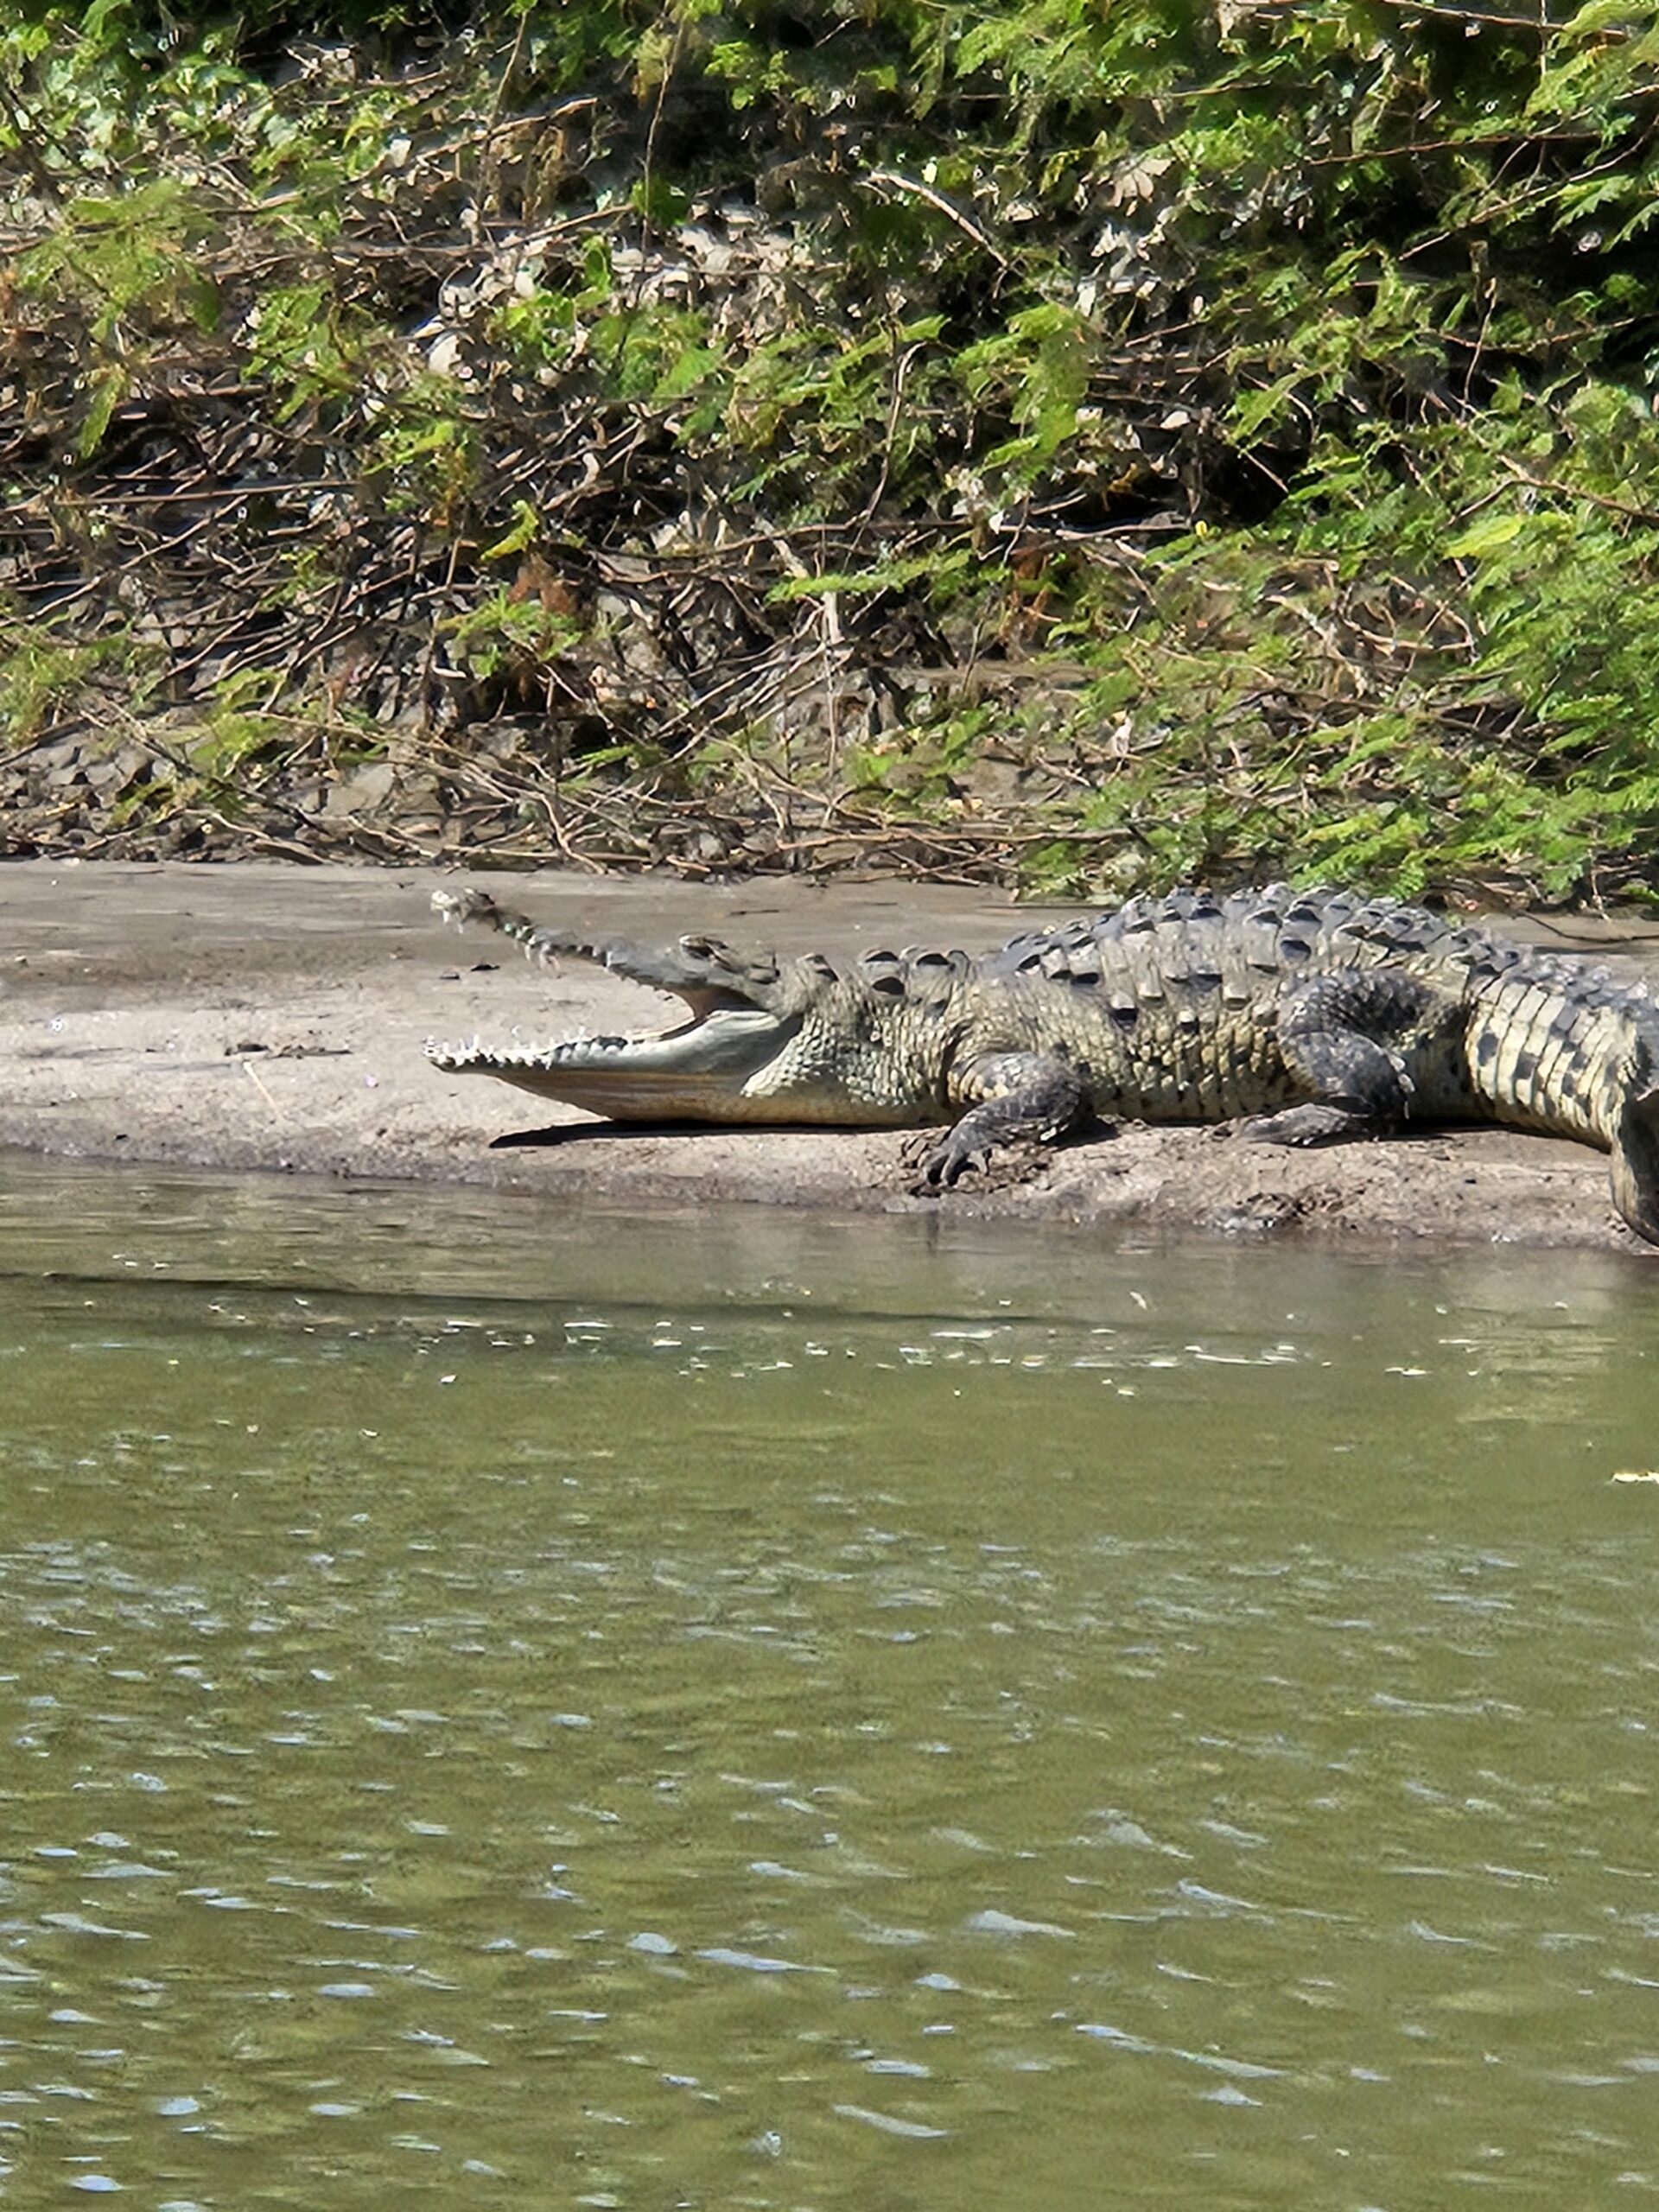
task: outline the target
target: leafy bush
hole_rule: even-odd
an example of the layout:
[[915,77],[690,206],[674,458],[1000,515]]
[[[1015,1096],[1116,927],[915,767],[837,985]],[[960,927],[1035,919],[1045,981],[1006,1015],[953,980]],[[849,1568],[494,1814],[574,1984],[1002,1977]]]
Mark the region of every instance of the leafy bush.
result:
[[[16,746],[200,721],[250,815],[291,827],[320,774],[379,741],[505,855],[563,847],[701,867],[888,861],[1067,889],[1292,868],[1429,890],[1484,885],[1554,896],[1659,892],[1659,305],[1650,283],[1659,35],[1646,12],[1594,0],[1567,16],[1326,0],[573,0],[556,10],[371,1],[304,12],[266,0],[205,18],[121,0],[76,10],[35,2],[1,29],[0,175],[15,254],[0,307],[8,537],[1,683]],[[182,771],[122,822],[128,850],[193,798]]]

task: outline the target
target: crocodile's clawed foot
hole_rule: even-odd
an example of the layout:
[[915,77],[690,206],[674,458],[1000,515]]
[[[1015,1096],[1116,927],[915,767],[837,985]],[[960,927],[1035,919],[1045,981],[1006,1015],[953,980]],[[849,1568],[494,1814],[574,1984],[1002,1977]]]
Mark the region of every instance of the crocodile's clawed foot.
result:
[[958,1142],[959,1130],[954,1128],[939,1137],[930,1132],[907,1141],[901,1154],[906,1189],[915,1197],[938,1197],[972,1173],[979,1189],[987,1192],[1017,1187],[1038,1178],[1047,1166],[1050,1147],[1036,1140],[990,1142],[971,1137]]
[[1308,1147],[1380,1133],[1373,1117],[1328,1102],[1311,1102],[1274,1114],[1248,1118],[1236,1124],[1235,1135],[1241,1141],[1290,1147]]
[[990,1154],[989,1146],[958,1143],[957,1128],[940,1133],[935,1130],[921,1131],[906,1140],[900,1152],[900,1170],[906,1188],[915,1196],[936,1195],[956,1184],[969,1169],[983,1171]]

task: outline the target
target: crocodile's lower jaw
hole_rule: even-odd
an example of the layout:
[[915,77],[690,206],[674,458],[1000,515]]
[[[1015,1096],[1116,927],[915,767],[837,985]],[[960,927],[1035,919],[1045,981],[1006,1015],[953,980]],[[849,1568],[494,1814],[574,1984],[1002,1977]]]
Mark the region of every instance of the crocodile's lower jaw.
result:
[[486,1075],[529,1093],[616,1121],[664,1123],[687,1121],[712,1124],[775,1122],[787,1117],[787,1103],[748,1096],[721,1078],[629,1073],[622,1070],[582,1071],[489,1055],[456,1061],[435,1052],[432,1063],[445,1072]]

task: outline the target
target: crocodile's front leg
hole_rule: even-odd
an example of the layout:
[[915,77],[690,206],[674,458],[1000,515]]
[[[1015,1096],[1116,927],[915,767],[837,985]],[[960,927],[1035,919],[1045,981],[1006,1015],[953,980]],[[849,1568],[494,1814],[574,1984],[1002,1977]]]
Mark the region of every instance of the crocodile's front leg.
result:
[[984,1055],[957,1072],[954,1086],[960,1096],[977,1100],[946,1135],[921,1154],[915,1188],[921,1195],[953,1185],[969,1168],[985,1168],[995,1151],[1018,1144],[1050,1143],[1086,1117],[1089,1104],[1084,1080],[1078,1071],[1058,1056],[1013,1052]]

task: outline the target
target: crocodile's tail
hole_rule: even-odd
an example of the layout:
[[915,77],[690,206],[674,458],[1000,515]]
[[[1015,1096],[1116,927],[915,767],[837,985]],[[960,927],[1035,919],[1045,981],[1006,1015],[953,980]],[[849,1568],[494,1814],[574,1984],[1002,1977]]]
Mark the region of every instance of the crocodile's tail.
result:
[[1552,955],[1489,948],[1472,976],[1475,987],[1467,1039],[1468,1073],[1475,1091],[1497,1119],[1588,1141],[1611,1152],[1612,1195],[1620,1214],[1637,1234],[1659,1244],[1659,1005],[1640,988],[1630,988],[1604,968]]
[[1612,1133],[1611,1179],[1615,1205],[1630,1228],[1648,1240],[1659,1245],[1659,1058],[1645,1040],[1638,1039],[1636,1057],[1639,1066]]

